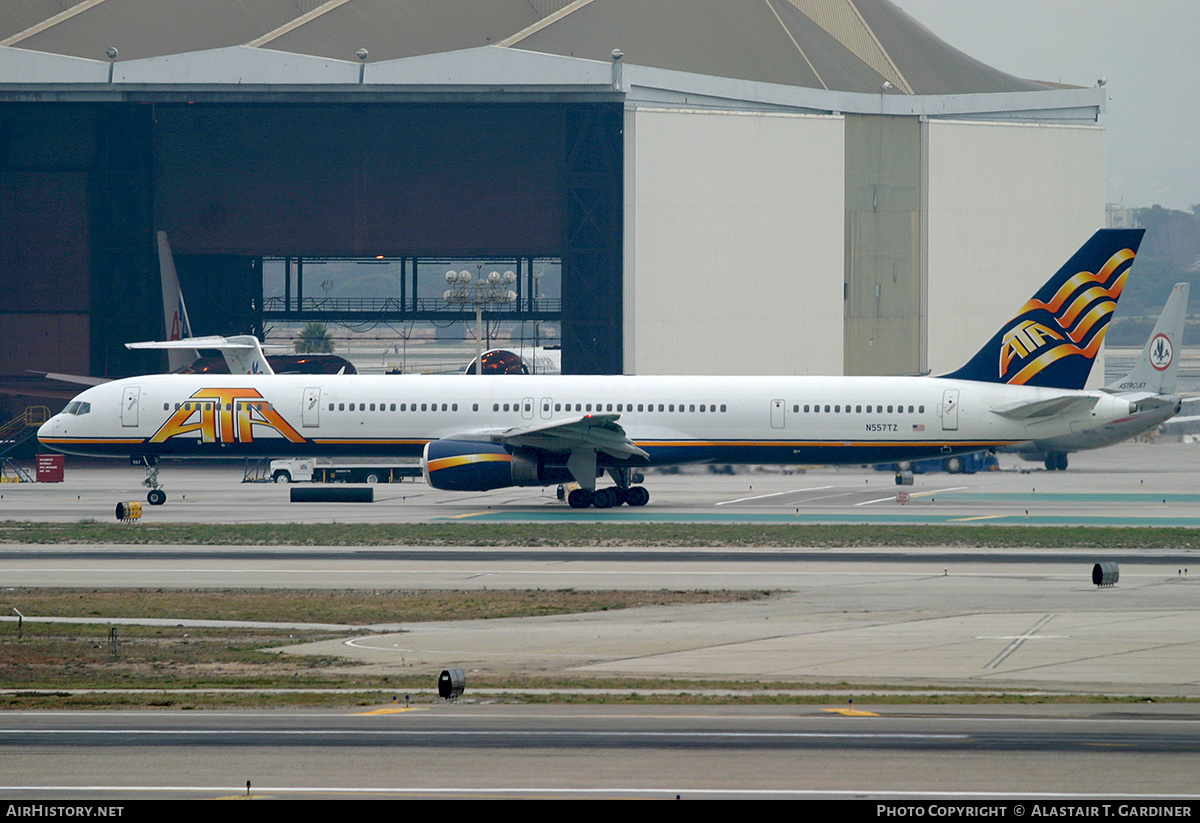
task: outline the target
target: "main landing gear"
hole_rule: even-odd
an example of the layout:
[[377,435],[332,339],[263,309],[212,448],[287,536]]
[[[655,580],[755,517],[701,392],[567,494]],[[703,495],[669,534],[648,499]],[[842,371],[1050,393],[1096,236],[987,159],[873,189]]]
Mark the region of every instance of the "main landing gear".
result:
[[159,469],[157,457],[151,456],[133,456],[130,464],[145,466],[147,475],[141,484],[150,488],[146,497],[148,504],[155,506],[161,505],[166,502],[167,496],[158,479]]
[[1044,464],[1046,471],[1066,470],[1068,466],[1068,453],[1062,452],[1049,452],[1045,455]]
[[[596,490],[583,488],[577,488],[568,495],[567,501],[571,508],[579,509],[591,506],[600,509],[605,509],[624,504],[635,507],[645,506],[649,500],[649,492],[642,486],[629,485],[633,476],[629,469],[607,469],[616,482],[616,486]],[[639,474],[636,479],[641,479]]]
[[590,506],[601,509],[605,509],[624,504],[637,507],[645,506],[649,499],[649,492],[642,486],[632,486],[626,489],[614,486],[594,491],[582,488],[571,491],[567,499],[568,504],[573,508],[586,508]]

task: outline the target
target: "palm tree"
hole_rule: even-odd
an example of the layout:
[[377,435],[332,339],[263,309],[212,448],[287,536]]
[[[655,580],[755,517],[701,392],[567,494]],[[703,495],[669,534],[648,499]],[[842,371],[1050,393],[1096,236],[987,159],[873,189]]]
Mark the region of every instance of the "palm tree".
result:
[[297,353],[332,353],[334,349],[334,344],[330,333],[325,324],[315,321],[311,321],[301,330],[295,343],[294,348]]

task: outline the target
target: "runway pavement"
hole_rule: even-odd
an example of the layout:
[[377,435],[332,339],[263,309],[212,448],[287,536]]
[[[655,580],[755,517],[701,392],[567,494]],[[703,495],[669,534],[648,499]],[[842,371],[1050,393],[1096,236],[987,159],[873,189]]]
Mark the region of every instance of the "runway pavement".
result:
[[[438,623],[291,649],[294,654],[337,654],[381,667],[465,667],[471,671],[915,685],[1194,696],[1200,683],[1200,565],[1188,550],[1078,551],[853,550],[806,547],[803,528],[790,548],[610,550],[598,545],[558,549],[509,548],[326,547],[0,546],[0,577],[13,586],[71,586],[408,588],[747,589],[776,592],[770,599],[741,604],[621,610],[578,616]],[[1069,472],[1018,471],[1016,458],[1005,458],[1009,470],[969,476],[925,475],[912,488],[916,498],[901,507],[889,475],[862,469],[819,469],[800,474],[773,473],[649,475],[655,497],[645,511],[574,512],[536,488],[465,497],[410,484],[379,486],[375,504],[289,504],[285,486],[241,484],[235,468],[169,466],[163,471],[177,496],[164,507],[146,507],[145,523],[196,520],[233,522],[509,519],[542,522],[545,518],[622,520],[653,515],[682,520],[749,519],[759,522],[858,521],[867,516],[921,522],[1108,522],[1189,524],[1200,521],[1200,446],[1132,445],[1074,456]],[[103,466],[71,471],[63,484],[1,486],[6,517],[57,519],[96,517],[142,476],[136,468]],[[1089,579],[1094,562],[1118,561],[1122,578],[1116,588],[1096,589]]]
[[[1200,796],[1195,779],[1195,757],[1200,748],[1196,710],[1192,706],[892,707],[864,703],[854,714],[819,706],[706,707],[440,705],[393,712],[383,706],[345,712],[222,712],[0,713],[0,754],[6,763],[0,791],[7,801],[35,798],[114,800],[133,798],[258,799],[373,798],[634,798],[651,799],[782,798],[937,800],[952,804],[1015,799],[1052,809],[1029,816],[1063,816],[1062,807],[1110,804],[1111,816],[1181,816],[1193,810]],[[952,810],[922,807],[922,816],[953,817]]]

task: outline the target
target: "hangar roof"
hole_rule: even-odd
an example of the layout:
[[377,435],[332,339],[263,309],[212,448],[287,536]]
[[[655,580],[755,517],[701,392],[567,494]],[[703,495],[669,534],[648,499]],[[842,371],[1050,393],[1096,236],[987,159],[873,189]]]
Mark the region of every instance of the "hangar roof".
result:
[[[264,59],[250,64],[330,65],[329,61],[355,61],[355,52],[366,48],[371,63],[494,46],[516,51],[608,62],[613,49],[621,49],[626,64],[721,78],[841,92],[878,93],[886,80],[896,92],[913,95],[949,95],[1046,90],[1054,86],[1016,78],[986,65],[946,44],[888,0],[332,0],[204,0],[9,0],[0,6],[0,47],[106,62],[105,50],[116,47],[120,63],[243,46],[265,51]],[[4,72],[0,82],[27,82]],[[278,67],[261,81],[276,82]],[[144,68],[171,62],[147,61]],[[0,60],[0,70],[16,63]]]

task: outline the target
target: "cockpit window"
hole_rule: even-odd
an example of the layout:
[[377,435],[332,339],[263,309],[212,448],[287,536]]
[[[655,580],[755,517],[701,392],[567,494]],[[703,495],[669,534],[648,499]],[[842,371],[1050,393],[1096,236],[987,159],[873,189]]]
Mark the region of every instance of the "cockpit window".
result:
[[90,413],[91,405],[89,402],[73,401],[68,404],[64,410],[64,413],[78,416]]

